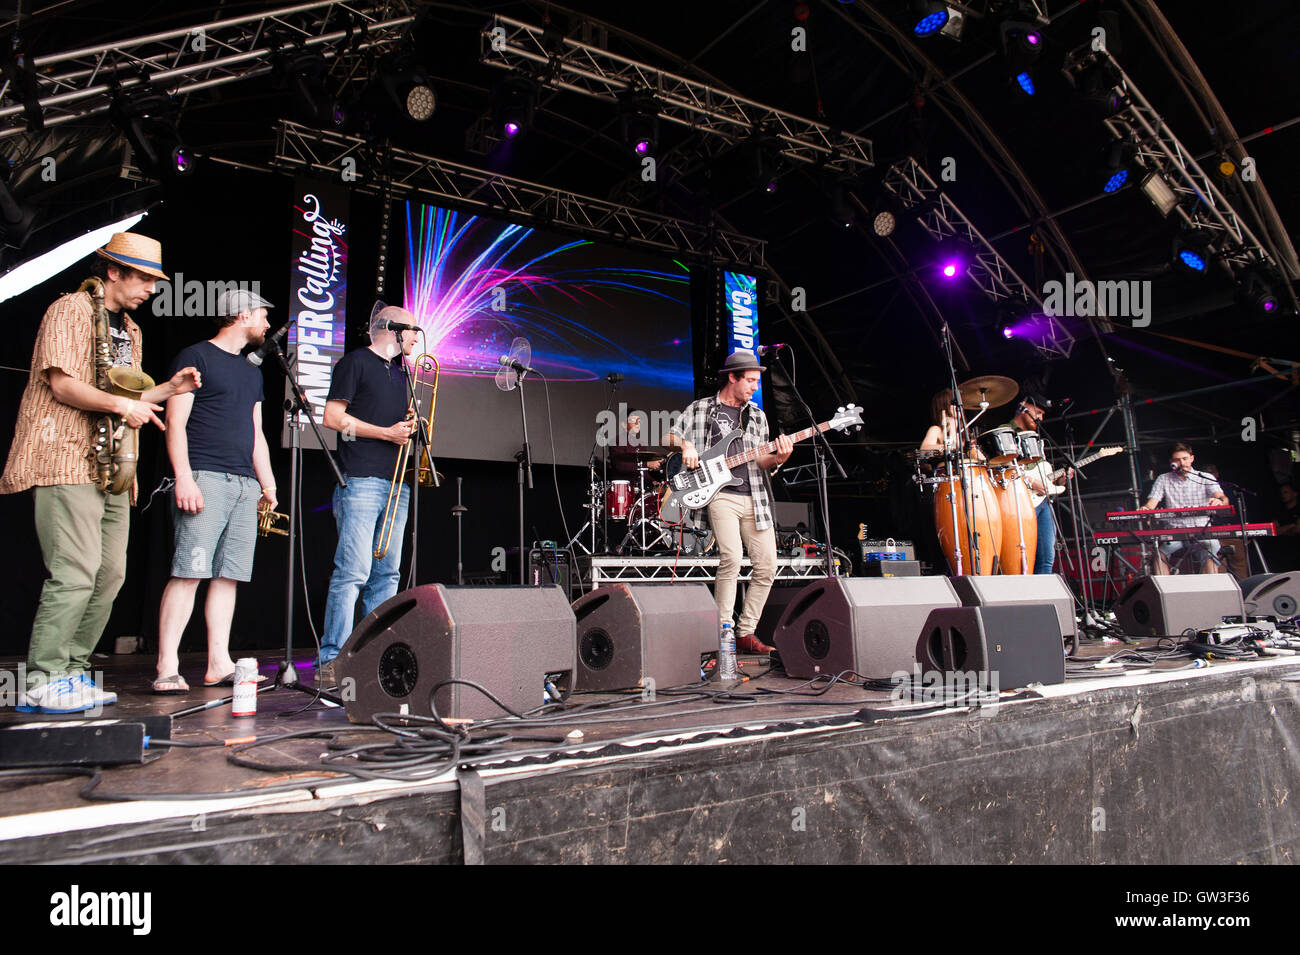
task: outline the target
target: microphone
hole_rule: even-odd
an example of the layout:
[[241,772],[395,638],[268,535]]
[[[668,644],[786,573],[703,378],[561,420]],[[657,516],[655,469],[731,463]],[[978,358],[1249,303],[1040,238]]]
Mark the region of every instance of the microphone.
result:
[[521,374],[536,373],[535,370],[506,355],[501,355],[498,362],[502,366],[514,369]]
[[606,381],[612,385],[616,385],[625,379],[624,375],[616,372],[612,372],[606,377]]
[[769,352],[786,348],[788,346],[783,343],[775,343],[770,345],[760,345],[757,349],[757,355],[762,356]]
[[267,357],[278,350],[280,340],[285,336],[292,320],[284,325],[269,337],[255,350],[249,353],[246,357],[249,364],[259,368]]
[[385,324],[384,329],[392,331],[420,331],[420,326],[413,324],[402,323],[389,320]]

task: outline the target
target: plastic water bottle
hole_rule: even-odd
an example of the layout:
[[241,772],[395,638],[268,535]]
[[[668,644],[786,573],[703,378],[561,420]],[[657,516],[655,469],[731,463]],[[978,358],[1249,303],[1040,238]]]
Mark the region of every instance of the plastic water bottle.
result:
[[720,639],[719,662],[719,679],[723,681],[733,681],[739,678],[736,653],[736,643],[733,623],[727,622],[722,625]]

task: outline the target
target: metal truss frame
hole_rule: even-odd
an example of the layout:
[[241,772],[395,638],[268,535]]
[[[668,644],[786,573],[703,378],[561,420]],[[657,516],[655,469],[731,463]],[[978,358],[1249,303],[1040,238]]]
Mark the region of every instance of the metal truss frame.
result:
[[627,92],[643,92],[655,96],[660,119],[733,142],[743,141],[759,130],[780,142],[780,154],[797,162],[820,165],[837,172],[849,172],[875,166],[871,140],[763,104],[507,17],[495,15],[481,34],[481,59],[485,64],[504,69],[529,69],[542,84],[613,102]]
[[[348,77],[357,59],[368,51],[396,44],[414,18],[410,4],[397,0],[319,0],[137,37],[33,58],[31,67],[46,128],[75,121],[109,110],[114,89],[128,90],[148,85],[182,95],[263,74],[272,68],[271,57],[277,46],[289,45],[318,50]],[[6,79],[0,86],[0,140],[26,132],[24,107]]]
[[1162,177],[1179,200],[1173,210],[1186,226],[1212,235],[1215,252],[1230,271],[1263,265],[1277,268],[1278,264],[1192,155],[1177,138],[1161,116],[1122,69],[1118,61],[1106,51],[1095,51],[1086,46],[1075,50],[1068,59],[1069,69],[1076,72],[1111,67],[1126,104],[1122,110],[1103,121],[1114,140],[1133,144],[1139,160],[1146,169]]
[[[539,226],[572,231],[654,251],[712,261],[722,261],[765,272],[765,241],[720,229],[707,228],[680,220],[560,189],[545,186],[394,147],[378,147],[363,138],[337,132],[317,130],[283,119],[277,127],[275,168],[340,175],[350,164],[358,173],[352,187],[374,193],[386,182],[395,197],[420,196],[498,215],[522,217]],[[368,179],[371,154],[378,148],[383,167]]]
[[[955,237],[971,246],[972,260],[965,272],[989,299],[995,301],[1015,300],[1042,313],[1044,306],[1040,297],[992,246],[960,209],[937,185],[925,170],[911,156],[893,163],[887,170],[881,184],[897,197],[907,210],[915,213],[918,224],[937,241]],[[1042,340],[1032,342],[1047,357],[1069,357],[1076,338],[1054,316],[1044,315],[1049,327]]]
[[[592,587],[618,582],[648,582],[715,581],[720,557],[668,557],[596,557],[580,558],[580,564],[586,567],[585,577]],[[799,580],[824,578],[826,563],[823,558],[792,558],[778,557],[775,580]],[[752,565],[746,556],[741,563],[739,579],[746,582],[752,574]]]

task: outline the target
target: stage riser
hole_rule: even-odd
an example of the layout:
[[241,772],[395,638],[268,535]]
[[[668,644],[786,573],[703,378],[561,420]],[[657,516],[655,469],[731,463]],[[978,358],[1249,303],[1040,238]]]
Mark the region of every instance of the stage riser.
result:
[[[1300,759],[1286,748],[1300,722],[1300,693],[1279,678],[1294,667],[1202,675],[1199,679],[1095,691],[1091,696],[1001,706],[991,717],[957,714],[912,722],[858,726],[831,734],[728,743],[722,747],[487,785],[484,841],[488,863],[1057,863],[1293,863],[1300,855]],[[461,858],[459,795],[451,789],[357,804],[350,800],[320,805],[317,812],[208,813],[199,832],[191,818],[14,841],[0,846],[0,862],[193,863],[458,863]],[[1185,805],[1190,792],[1214,813],[1169,812],[1169,806]]]

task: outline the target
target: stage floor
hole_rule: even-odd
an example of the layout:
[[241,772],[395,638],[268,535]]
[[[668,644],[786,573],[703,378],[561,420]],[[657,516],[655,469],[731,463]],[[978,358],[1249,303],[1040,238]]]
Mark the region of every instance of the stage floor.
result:
[[[742,658],[749,680],[725,696],[710,688],[644,703],[636,693],[580,695],[569,702],[585,706],[562,726],[526,728],[490,753],[461,752],[458,772],[435,758],[425,779],[321,776],[328,734],[345,743],[375,743],[382,734],[350,725],[343,711],[286,688],[263,690],[256,718],[235,719],[223,705],[174,720],[173,740],[200,746],[168,748],[145,763],[106,768],[91,800],[82,795],[88,776],[0,776],[0,862],[815,862],[1295,861],[1300,844],[1300,815],[1291,796],[1300,782],[1300,659],[1285,656],[1188,670],[1182,661],[1010,695],[984,709],[898,702],[886,691],[838,684],[813,697],[809,688],[770,670],[763,658]],[[121,696],[105,718],[172,713],[223,697],[222,690],[197,688],[182,698],[149,694],[150,657],[104,657],[105,684]],[[278,738],[241,754],[274,770],[233,765],[221,741]],[[1123,644],[1085,641],[1071,667],[1085,666],[1125,648]],[[1215,808],[1191,827],[1178,806],[1186,799]],[[0,709],[0,724],[76,718],[27,716]],[[185,658],[182,672],[202,675],[203,658]],[[1229,806],[1254,807],[1237,822]]]

